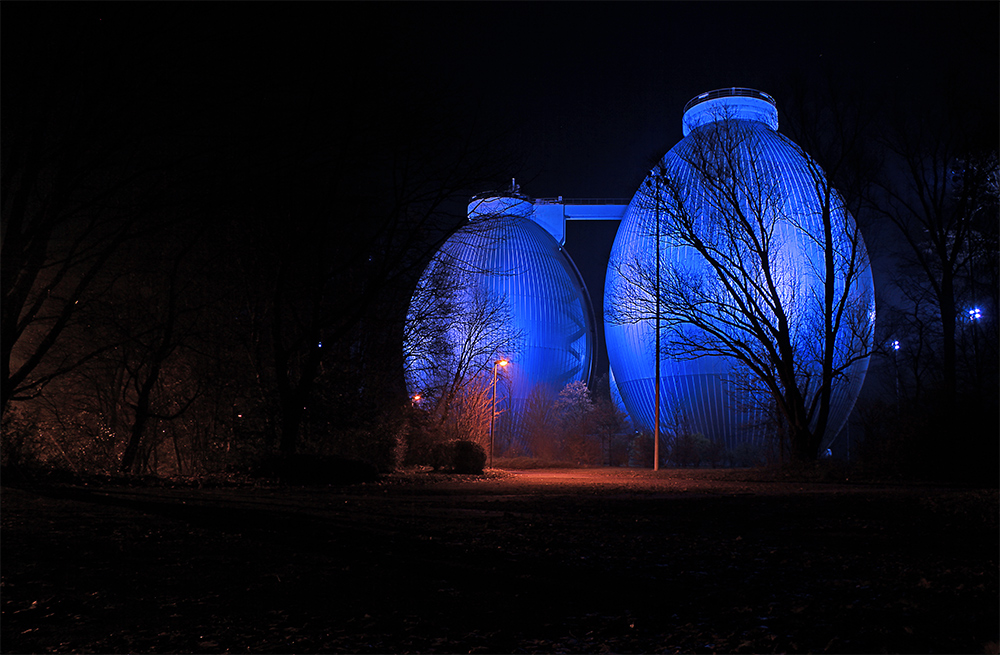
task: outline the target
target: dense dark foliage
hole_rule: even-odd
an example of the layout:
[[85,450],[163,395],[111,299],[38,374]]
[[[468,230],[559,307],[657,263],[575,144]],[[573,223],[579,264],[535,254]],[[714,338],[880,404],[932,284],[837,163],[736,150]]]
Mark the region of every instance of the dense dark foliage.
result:
[[481,445],[475,442],[467,440],[451,440],[435,444],[432,457],[432,465],[435,470],[444,470],[461,474],[481,474],[487,461],[487,454]]
[[[197,40],[179,51],[167,45],[179,33],[198,32],[184,10],[110,11],[106,18],[94,6],[50,15],[7,11],[25,42],[5,43],[3,105],[3,462],[13,464],[34,459],[74,470],[191,475],[242,465],[282,452],[364,460],[382,471],[400,465],[407,410],[401,376],[400,342],[406,305],[417,275],[438,243],[463,220],[465,199],[482,188],[494,187],[514,166],[472,114],[462,115],[443,84],[423,83],[395,59],[392,44],[301,39],[282,58],[245,61],[235,69],[229,52],[256,52],[254,30]],[[378,77],[357,77],[346,63],[335,64],[323,85],[303,84],[303,70],[291,62],[315,60],[321,50],[333,47],[385,68]],[[145,68],[167,51],[177,53],[170,66]],[[323,61],[348,61],[323,50]]]

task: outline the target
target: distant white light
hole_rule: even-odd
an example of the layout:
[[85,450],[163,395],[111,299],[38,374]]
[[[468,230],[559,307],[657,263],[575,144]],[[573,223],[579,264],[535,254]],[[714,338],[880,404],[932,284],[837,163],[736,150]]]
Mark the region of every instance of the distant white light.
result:
[[977,321],[981,319],[982,312],[980,308],[975,307],[969,310],[968,309],[969,318],[970,320]]
[[892,342],[893,351],[894,350],[898,351],[900,348],[900,343],[897,339]]
[[319,340],[318,344],[318,348],[322,348],[323,345],[321,340],[320,342]]

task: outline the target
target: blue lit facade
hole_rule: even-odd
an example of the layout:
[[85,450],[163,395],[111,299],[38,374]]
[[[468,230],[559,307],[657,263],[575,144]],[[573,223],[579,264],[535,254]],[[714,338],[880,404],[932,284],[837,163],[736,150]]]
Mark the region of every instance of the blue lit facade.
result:
[[[644,184],[630,201],[529,199],[513,191],[475,197],[469,206],[469,222],[445,243],[423,274],[422,285],[443,262],[458,262],[468,276],[457,306],[467,308],[484,295],[505,303],[510,312],[501,330],[512,336],[499,347],[491,347],[484,336],[474,368],[489,374],[496,358],[511,359],[498,384],[498,407],[515,418],[534,388],[540,384],[553,394],[572,381],[590,381],[597,339],[590,299],[580,275],[564,248],[567,221],[620,221],[605,279],[604,313],[618,305],[632,282],[620,273],[619,264],[632,258],[650,263],[655,249],[648,186]],[[771,97],[751,89],[727,89],[701,94],[685,106],[682,125],[684,138],[661,161],[662,170],[697,198],[699,183],[684,160],[698,135],[725,116],[749,134],[753,155],[782,200],[781,214],[793,218],[778,225],[783,245],[773,270],[783,281],[789,308],[795,295],[816,297],[822,250],[806,235],[821,232],[814,180],[801,150],[777,132],[778,115]],[[761,443],[773,427],[774,414],[765,393],[749,397],[745,388],[754,381],[731,360],[720,356],[680,359],[661,357],[661,429],[683,420],[687,429],[733,448],[742,443]],[[627,412],[637,428],[652,431],[654,419],[653,319],[624,324],[605,319],[603,324],[610,370],[612,400]],[[844,426],[864,382],[868,359],[858,359],[834,384],[824,450]],[[874,316],[874,285],[867,267],[848,291],[852,305],[863,309],[868,319],[860,338],[870,340]],[[661,247],[661,269],[698,269],[698,256],[684,247]],[[424,394],[436,384],[428,366],[408,365],[407,384],[410,394]],[[409,364],[414,362],[418,348],[408,341],[403,347]],[[452,351],[465,336],[454,331],[449,337]],[[848,230],[855,224],[848,213],[838,215]],[[709,220],[710,211],[703,206],[698,220]],[[868,262],[862,242],[860,258]],[[802,311],[791,319],[803,320]]]
[[[659,168],[687,194],[696,221],[712,222],[713,210],[688,162],[697,134],[725,117],[750,136],[745,143],[756,149],[752,154],[766,173],[768,187],[781,199],[780,215],[790,219],[776,222],[782,245],[772,269],[785,291],[783,302],[797,313],[789,318],[801,323],[807,320],[804,298],[815,299],[821,283],[815,272],[822,269],[823,251],[807,234],[821,234],[819,201],[815,191],[814,178],[798,148],[777,132],[777,112],[770,96],[748,89],[728,89],[704,94],[690,101],[683,114],[683,139],[663,157]],[[663,356],[660,363],[661,428],[681,417],[689,430],[732,447],[744,442],[761,443],[768,429],[768,403],[753,402],[746,389],[745,376],[736,362],[721,356],[705,356],[694,359],[675,359]],[[605,320],[605,334],[613,376],[626,409],[638,427],[653,431],[655,393],[654,320],[650,318],[636,321]],[[626,278],[624,262],[643,262],[654,271],[656,208],[667,205],[649,202],[657,183],[651,174],[627,208],[613,246],[605,286],[605,310],[622,305],[635,281]],[[860,358],[833,387],[825,449],[845,423],[862,386],[869,361]],[[687,271],[697,275],[707,272],[707,266],[691,247],[665,245],[661,237],[660,271]],[[853,307],[865,307],[868,324],[861,339],[870,339],[870,328],[874,321],[874,286],[868,267],[849,291]],[[853,218],[842,212],[843,225],[853,227]],[[861,258],[868,262],[862,243]],[[751,153],[743,151],[738,157],[750,157]],[[844,343],[843,348],[859,345]]]
[[[595,321],[588,294],[579,272],[551,231],[561,230],[563,223],[551,207],[541,218],[551,224],[544,228],[535,219],[535,207],[529,199],[512,193],[473,199],[469,206],[469,222],[450,237],[431,261],[420,282],[424,284],[435,269],[447,261],[462,271],[462,285],[454,310],[458,314],[471,314],[478,299],[488,298],[495,304],[503,304],[501,329],[489,331],[494,344],[486,343],[484,336],[471,368],[489,375],[496,359],[505,358],[511,362],[501,373],[502,379],[498,386],[498,407],[517,411],[537,385],[544,385],[554,396],[569,382],[589,380],[595,344]],[[423,393],[434,383],[426,367],[408,365],[407,383],[410,394]],[[466,338],[467,332],[451,331],[445,339],[456,342]],[[406,357],[414,357],[415,343],[404,343]],[[448,350],[454,352],[463,348],[462,343],[450,343]],[[416,315],[416,296],[410,310],[410,318]]]

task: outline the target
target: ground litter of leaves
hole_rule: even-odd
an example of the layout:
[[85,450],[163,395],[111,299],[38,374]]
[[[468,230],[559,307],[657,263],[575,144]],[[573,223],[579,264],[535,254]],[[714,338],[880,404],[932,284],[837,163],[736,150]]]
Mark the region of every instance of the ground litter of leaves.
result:
[[219,487],[5,483],[1,497],[2,653],[233,652],[465,653],[470,652],[673,652],[996,653],[998,637],[998,494],[996,489],[754,480],[735,472],[696,470],[573,469],[500,472],[485,476],[395,475],[376,483],[339,487]]

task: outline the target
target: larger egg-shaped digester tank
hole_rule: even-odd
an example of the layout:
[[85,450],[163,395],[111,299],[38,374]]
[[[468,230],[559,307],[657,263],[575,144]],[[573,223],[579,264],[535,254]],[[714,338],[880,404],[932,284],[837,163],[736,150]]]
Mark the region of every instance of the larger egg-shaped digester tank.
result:
[[[510,362],[498,372],[502,379],[497,385],[497,406],[515,418],[534,389],[540,385],[553,396],[571,381],[589,381],[596,333],[594,319],[585,284],[572,261],[552,235],[532,220],[533,206],[528,198],[513,193],[473,198],[469,206],[469,222],[453,234],[438,251],[420,278],[408,312],[404,345],[408,391],[439,402],[459,376],[474,386],[476,377],[488,381],[498,360]],[[518,434],[507,435],[516,442]],[[522,442],[521,451],[529,450]]]
[[[711,304],[713,295],[734,280],[724,280],[702,252],[679,233],[697,234],[724,266],[744,266],[744,284],[760,286],[762,299],[772,284],[789,325],[788,334],[798,363],[797,382],[809,400],[815,397],[821,357],[817,357],[817,344],[822,344],[822,308],[824,296],[824,173],[796,145],[777,132],[778,118],[773,98],[756,90],[733,88],[701,94],[686,105],[683,120],[683,139],[664,156],[633,198],[620,225],[612,251],[605,286],[605,330],[611,367],[626,408],[637,426],[652,431],[655,421],[655,388],[656,296],[660,297],[660,430],[699,433],[732,449],[744,442],[759,444],[775,430],[775,408],[769,392],[749,368],[731,356],[724,356],[705,323],[740,339],[741,320],[753,325],[755,312],[779,325],[772,308],[752,301],[733,313]],[[868,365],[867,357],[850,358],[850,354],[869,351],[874,321],[874,290],[867,255],[853,220],[834,192],[830,197],[833,252],[837,252],[836,297],[842,298],[846,280],[850,280],[843,323],[836,342],[844,369],[834,380],[823,449],[827,448],[846,421],[860,391]],[[760,221],[744,232],[766,241],[768,266],[755,262],[751,247],[739,245],[739,220]],[[693,312],[718,311],[699,326],[683,319],[686,306]],[[852,257],[856,267],[848,277],[841,265]],[[756,289],[751,288],[743,297],[752,299]],[[659,241],[659,275],[655,267]],[[754,338],[746,331],[747,344]]]

